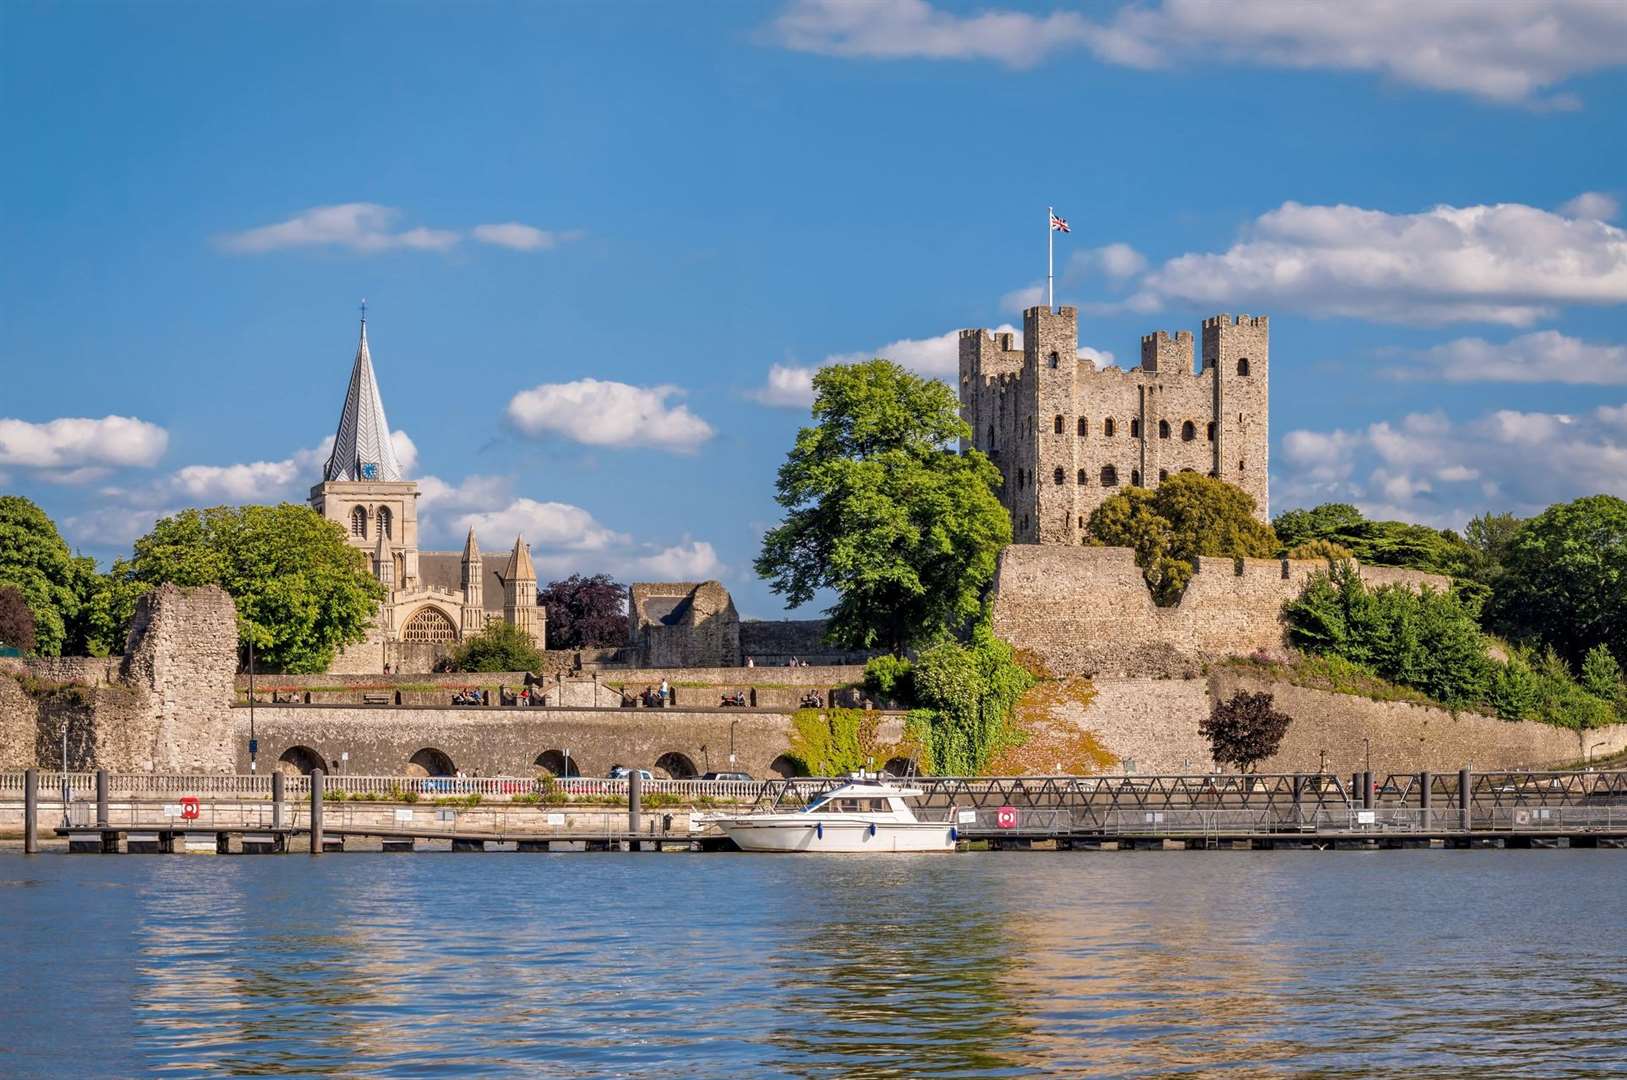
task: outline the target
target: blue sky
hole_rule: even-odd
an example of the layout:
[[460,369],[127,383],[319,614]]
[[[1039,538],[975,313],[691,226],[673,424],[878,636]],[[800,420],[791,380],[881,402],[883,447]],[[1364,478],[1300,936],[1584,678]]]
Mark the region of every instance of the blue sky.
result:
[[1082,305],[1081,344],[1133,366],[1142,332],[1191,328],[1216,311],[1272,315],[1272,511],[1339,497],[1381,514],[1451,526],[1484,509],[1530,513],[1552,500],[1627,488],[1627,241],[1618,207],[1626,194],[1627,8],[1619,5],[1237,4],[1046,5],[804,0],[779,4],[6,5],[0,8],[0,127],[11,165],[0,179],[0,489],[35,498],[76,546],[108,562],[162,514],[189,505],[304,498],[338,418],[363,296],[385,404],[424,490],[422,547],[453,549],[469,523],[496,549],[524,531],[545,575],[608,570],[625,579],[721,576],[746,615],[777,616],[781,604],[749,571],[761,532],[777,519],[772,477],[805,414],[807,372],[829,358],[883,352],[931,375],[951,370],[955,328],[1016,323],[1044,275],[1044,207],[1054,203],[1074,229],[1058,242],[1058,301]]

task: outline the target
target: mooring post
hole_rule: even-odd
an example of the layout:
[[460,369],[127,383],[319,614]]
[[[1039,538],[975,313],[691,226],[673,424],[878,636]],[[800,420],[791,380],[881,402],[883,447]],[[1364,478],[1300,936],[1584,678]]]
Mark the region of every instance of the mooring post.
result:
[[323,853],[323,787],[324,771],[316,768],[309,774],[310,788],[310,851],[313,856]]
[[96,824],[99,829],[105,830],[109,823],[109,776],[106,769],[98,769],[96,775]]
[[1459,828],[1466,833],[1470,831],[1472,826],[1471,817],[1471,798],[1472,772],[1467,768],[1459,769],[1458,782]]
[[283,772],[279,771],[273,771],[271,779],[272,799],[272,826],[274,830],[281,830],[283,823],[283,803],[285,796],[285,778]]
[[1296,827],[1303,824],[1303,811],[1302,806],[1304,786],[1304,775],[1296,773],[1293,777],[1293,785],[1292,794],[1293,800],[1294,822]]
[[1432,774],[1428,771],[1419,772],[1421,827],[1426,830],[1431,827],[1432,783]]
[[27,768],[24,777],[24,850],[26,854],[38,853],[38,838],[37,834],[38,816],[38,770],[34,768]]
[[1368,810],[1374,809],[1374,795],[1373,772],[1364,770],[1361,775],[1362,797],[1362,808]]
[[641,828],[640,816],[641,806],[641,791],[642,785],[641,774],[636,768],[628,773],[628,798],[629,802],[628,821],[628,829],[630,836],[636,836]]

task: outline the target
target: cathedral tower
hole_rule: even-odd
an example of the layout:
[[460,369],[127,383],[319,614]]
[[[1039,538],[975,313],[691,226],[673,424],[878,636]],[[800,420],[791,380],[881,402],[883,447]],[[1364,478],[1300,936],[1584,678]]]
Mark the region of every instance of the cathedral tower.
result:
[[504,620],[523,631],[533,639],[539,649],[544,647],[544,638],[537,600],[537,578],[528,547],[519,536],[501,578],[504,589]]
[[484,628],[486,619],[483,596],[483,564],[475,532],[472,526],[468,532],[461,562],[461,582],[463,594],[462,635],[466,638],[476,635]]

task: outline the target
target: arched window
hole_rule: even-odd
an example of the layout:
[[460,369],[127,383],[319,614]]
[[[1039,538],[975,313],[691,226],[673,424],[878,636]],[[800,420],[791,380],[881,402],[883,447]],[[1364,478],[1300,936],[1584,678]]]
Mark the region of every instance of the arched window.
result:
[[1117,486],[1118,480],[1115,466],[1110,465],[1102,466],[1101,473],[1101,482],[1102,486],[1107,487]]
[[1087,484],[1087,470],[1082,468],[1077,471],[1077,476],[1076,481],[1078,485],[1083,485]]
[[1133,418],[1130,422],[1130,431],[1129,433],[1131,438],[1139,438],[1141,433],[1139,419]]
[[1181,439],[1188,442],[1195,440],[1196,431],[1195,424],[1189,420],[1183,423],[1181,431]]
[[1168,473],[1167,469],[1159,469],[1159,478],[1160,484],[1168,479]]
[[1166,439],[1170,438],[1171,430],[1169,423],[1164,420],[1159,420],[1159,438]]
[[1058,467],[1054,469],[1053,480],[1055,485],[1061,485],[1065,483],[1065,472],[1063,468]]
[[1131,477],[1131,486],[1141,487],[1141,475],[1139,470],[1132,470]]
[[1088,423],[1087,418],[1080,416],[1077,422],[1077,432],[1078,436],[1086,436],[1088,433]]
[[1054,351],[1049,354],[1048,360],[1050,368],[1055,369],[1059,368],[1060,357],[1058,353]]
[[1209,421],[1206,428],[1207,441],[1213,442],[1215,438],[1215,422]]
[[402,640],[412,642],[449,642],[458,640],[457,628],[446,615],[434,608],[426,607],[417,612],[404,626],[402,632]]
[[351,517],[351,534],[356,537],[365,538],[367,534],[367,517],[365,509],[357,506],[353,511]]
[[1238,469],[1240,472],[1245,470],[1245,465],[1244,460],[1240,459],[1238,463]]
[[1250,366],[1248,358],[1244,357],[1237,360],[1237,375],[1247,377],[1250,373]]
[[1111,418],[1106,418],[1103,422],[1103,435],[1107,437],[1112,437],[1115,433],[1115,421]]
[[393,538],[392,525],[392,516],[389,508],[380,508],[376,515],[378,534],[386,539]]
[[1053,426],[1054,434],[1063,434],[1065,425],[1065,421],[1063,416],[1059,414],[1054,417],[1054,424]]

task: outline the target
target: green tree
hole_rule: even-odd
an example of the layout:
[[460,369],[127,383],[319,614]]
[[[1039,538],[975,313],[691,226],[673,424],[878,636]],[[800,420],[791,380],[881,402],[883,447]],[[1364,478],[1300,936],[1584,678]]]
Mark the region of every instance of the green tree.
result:
[[1457,577],[1464,577],[1479,557],[1473,548],[1454,532],[1398,521],[1369,521],[1351,504],[1329,503],[1307,510],[1292,510],[1279,515],[1273,523],[1278,538],[1285,549],[1292,549],[1308,541],[1328,540],[1347,549],[1363,564],[1399,566]]
[[922,749],[908,738],[899,743],[885,743],[878,737],[882,715],[879,711],[847,708],[798,710],[792,717],[792,733],[788,754],[798,764],[803,775],[826,777],[841,777],[857,771],[879,769],[892,757],[918,759]]
[[1312,540],[1329,539],[1359,527],[1365,520],[1359,509],[1348,503],[1326,503],[1310,509],[1297,509],[1284,512],[1274,519],[1273,526],[1280,542],[1288,548]]
[[469,672],[533,672],[541,669],[543,658],[530,635],[506,622],[494,622],[488,624],[480,633],[464,641],[450,657],[448,666],[454,671]]
[[35,651],[35,624],[34,617],[21,591],[14,586],[0,586],[0,645],[12,648],[26,654]]
[[21,496],[0,496],[0,584],[18,589],[33,616],[35,628],[35,649],[42,655],[84,652],[78,622],[84,594],[95,580],[94,563],[87,558],[74,558],[52,520],[33,502]]
[[1249,773],[1257,763],[1275,755],[1292,721],[1290,716],[1275,709],[1273,695],[1238,691],[1227,702],[1216,702],[1209,716],[1199,723],[1199,733],[1210,741],[1212,757],[1218,764],[1235,766],[1240,772]]
[[135,595],[165,582],[185,586],[220,585],[236,602],[240,638],[254,641],[257,665],[288,672],[323,672],[341,647],[364,640],[386,591],[371,573],[366,555],[349,545],[342,529],[307,507],[285,504],[188,510],[158,521],[150,533],[136,541],[133,560],[118,567],[109,585],[108,622],[127,628]]
[[1615,701],[1621,696],[1623,675],[1621,666],[1610,651],[1602,645],[1596,645],[1584,656],[1581,666],[1581,685],[1590,693],[1607,701]]
[[1195,473],[1180,473],[1161,483],[1156,491],[1130,487],[1099,504],[1088,521],[1091,543],[1131,547],[1158,604],[1175,604],[1192,574],[1199,556],[1271,557],[1279,546],[1271,527],[1254,518],[1255,502],[1247,492],[1223,481]]
[[1010,722],[1018,701],[1034,682],[1034,677],[1017,662],[1012,647],[994,634],[987,607],[973,624],[968,643],[947,640],[922,651],[911,668],[913,691],[921,709],[915,711],[907,728],[928,750],[924,757],[930,771],[948,775],[980,775],[1013,738]]
[[1589,649],[1602,643],[1621,662],[1627,662],[1627,501],[1610,495],[1597,495],[1555,505],[1525,522],[1508,543],[1489,612],[1492,623],[1510,638],[1551,646],[1573,664],[1580,663]]
[[849,648],[883,647],[896,654],[952,633],[977,614],[981,592],[992,577],[999,550],[1011,541],[1010,519],[996,497],[1000,474],[981,452],[955,453],[950,445],[972,434],[960,418],[954,391],[939,381],[915,376],[889,360],[826,367],[814,376],[813,426],[802,428],[777,478],[777,500],[787,512],[785,520],[765,536],[755,570],[794,606],[808,602],[820,588],[836,591],[828,635],[832,641]]
[[1307,560],[1320,559],[1331,562],[1353,558],[1353,553],[1342,545],[1330,540],[1319,538],[1301,542],[1287,550],[1285,557],[1294,560]]

